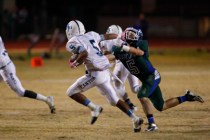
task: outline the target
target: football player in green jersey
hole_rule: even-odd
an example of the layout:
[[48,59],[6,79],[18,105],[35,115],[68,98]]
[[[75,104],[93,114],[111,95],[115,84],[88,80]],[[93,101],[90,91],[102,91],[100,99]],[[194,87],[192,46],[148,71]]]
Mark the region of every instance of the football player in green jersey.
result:
[[154,131],[158,130],[158,128],[154,120],[153,112],[152,110],[153,106],[159,111],[163,111],[170,108],[178,105],[186,101],[197,101],[202,103],[204,102],[202,98],[200,96],[196,95],[189,90],[187,90],[185,94],[181,96],[171,98],[167,100],[163,100],[162,92],[159,86],[161,79],[161,77],[159,73],[155,67],[154,67],[149,59],[148,43],[146,40],[142,40],[143,35],[140,29],[137,29],[133,27],[129,27],[125,29],[120,39],[119,37],[112,49],[113,53],[112,55],[108,55],[109,60],[117,59],[121,61],[126,68],[142,82],[142,86],[138,92],[137,96],[141,103],[144,111],[148,120],[148,124],[149,124],[146,130],[144,131]]

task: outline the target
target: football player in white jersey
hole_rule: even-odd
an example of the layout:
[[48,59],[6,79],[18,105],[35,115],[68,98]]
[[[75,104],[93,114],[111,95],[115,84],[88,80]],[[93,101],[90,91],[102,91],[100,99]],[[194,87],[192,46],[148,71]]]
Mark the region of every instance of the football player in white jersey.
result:
[[48,104],[51,113],[55,113],[54,101],[52,96],[47,96],[47,97],[39,93],[37,93],[33,91],[24,89],[19,79],[16,74],[16,69],[14,64],[10,58],[5,47],[1,37],[0,35],[0,81],[4,81],[13,91],[17,93],[18,96],[22,97],[26,97],[38,100],[43,101]]
[[[122,99],[128,104],[131,109],[136,111],[137,109],[137,107],[132,103],[128,97],[128,95],[126,91],[125,86],[125,84],[127,78],[131,89],[133,93],[137,93],[140,87],[138,78],[131,74],[119,60],[116,60],[115,62],[115,66],[113,72],[122,82],[122,83],[115,79],[113,79],[114,85],[114,87],[117,92]],[[102,41],[100,42],[100,46],[104,51],[104,53],[111,53],[112,51],[112,47],[114,44],[116,40],[116,39],[112,40],[108,40]],[[118,36],[121,36],[122,32],[122,28],[118,25],[110,25],[107,30],[106,33],[107,34],[118,34]]]
[[132,120],[133,124],[134,132],[139,132],[141,128],[143,121],[140,117],[136,116],[126,103],[121,100],[118,96],[112,85],[111,80],[111,73],[109,69],[110,65],[109,60],[103,54],[99,46],[99,42],[106,39],[112,39],[118,36],[115,34],[108,34],[100,35],[96,32],[92,31],[85,33],[85,29],[83,23],[78,20],[71,20],[67,25],[66,29],[66,33],[68,40],[66,47],[67,51],[79,55],[70,60],[70,64],[71,68],[75,68],[81,64],[84,64],[86,69],[86,74],[78,79],[68,88],[67,93],[68,96],[77,102],[83,105],[88,107],[91,111],[91,124],[94,124],[103,109],[101,106],[97,105],[92,102],[82,93],[91,88],[97,87],[101,94],[105,96],[111,105],[116,106],[122,111],[128,115]]

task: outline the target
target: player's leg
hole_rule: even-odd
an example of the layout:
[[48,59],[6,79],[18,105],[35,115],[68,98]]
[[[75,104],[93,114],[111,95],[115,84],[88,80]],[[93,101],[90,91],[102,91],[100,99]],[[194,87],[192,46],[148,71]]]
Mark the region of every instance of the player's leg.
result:
[[96,78],[90,75],[85,75],[81,77],[78,80],[70,86],[67,91],[67,95],[75,101],[87,107],[91,110],[91,116],[92,116],[90,124],[94,124],[97,119],[99,115],[103,110],[103,108],[101,106],[97,105],[92,102],[84,95],[81,93],[95,86],[96,84]]
[[[149,76],[148,76],[147,80],[143,82],[142,81],[142,86],[138,93],[138,97],[142,105],[143,109],[148,121],[148,125],[149,124],[146,130],[144,131],[154,131],[158,130],[158,127],[156,126],[153,114],[153,106],[157,107],[154,105],[154,101],[156,101],[156,92],[158,91],[159,87],[160,80],[161,80],[159,76],[157,76],[157,73]],[[157,102],[159,108],[160,105],[162,107],[158,110],[162,109],[164,102],[162,98],[162,102],[159,100],[157,100],[161,102]]]
[[163,107],[163,110],[165,110],[176,106],[187,101],[192,102],[196,101],[201,103],[205,102],[204,101],[201,96],[195,94],[189,90],[188,89],[185,93],[185,95],[177,97],[174,97],[166,100]]
[[140,117],[136,116],[126,103],[122,101],[122,100],[118,98],[117,94],[111,83],[111,79],[109,78],[110,76],[108,75],[110,73],[106,73],[108,74],[106,76],[103,77],[107,77],[105,82],[99,85],[97,85],[97,87],[103,95],[105,95],[107,99],[111,105],[116,106],[123,112],[126,114],[132,119],[134,127],[134,132],[139,132],[141,129],[141,125],[143,122],[143,121]]
[[31,57],[31,52],[33,48],[37,45],[40,40],[40,35],[34,34],[29,34],[28,36],[27,34],[28,40],[29,38],[30,43],[28,47],[27,52],[28,56]]
[[131,89],[133,93],[138,93],[139,89],[140,91],[141,86],[139,82],[139,79],[135,76],[130,73],[129,73],[127,78]]
[[121,63],[121,62],[116,61],[116,62],[113,72],[122,82],[122,83],[118,81],[120,80],[114,79],[113,80],[113,85],[115,89],[117,92],[117,93],[121,99],[127,99],[127,95],[126,93],[124,84],[125,84],[127,77],[128,76],[124,74],[127,74],[122,71],[125,69],[122,69],[123,64],[122,66]]
[[121,99],[123,99],[128,105],[132,110],[137,110],[137,107],[133,104],[128,96],[127,91],[126,93],[125,87],[124,85],[129,74],[130,74],[128,70],[126,69],[122,63],[117,61],[114,69],[113,72],[122,82],[121,84],[118,80],[114,80],[114,84],[113,84],[116,91],[119,95]]
[[17,93],[18,96],[22,97],[26,97],[39,100],[46,102],[49,106],[51,113],[55,113],[54,101],[52,96],[49,96],[47,97],[39,93],[37,93],[33,91],[29,90],[25,90],[22,85],[19,79],[16,74],[16,70],[14,65],[15,64],[11,63],[1,71],[1,74],[6,84],[16,93]]
[[[204,102],[202,98],[200,96],[196,95],[190,91],[188,89],[186,92],[184,96],[174,97],[169,99],[165,101],[163,99],[161,90],[159,86],[154,90],[154,91],[149,97],[149,98],[153,104],[153,105],[156,109],[160,111],[164,111],[165,110],[176,106],[184,102],[189,101],[189,102],[196,101],[203,103]],[[147,115],[149,124],[153,124],[148,126],[147,131],[153,131],[152,129],[156,127],[156,124],[154,122],[154,117],[152,116],[148,117]],[[147,112],[147,114],[151,114],[151,112]],[[147,109],[147,111],[149,110],[151,109]],[[147,106],[149,106],[148,104]]]
[[[139,83],[139,79],[135,76],[133,75],[128,71],[129,73],[127,78],[131,89],[133,93],[136,93],[137,94],[141,87]],[[132,103],[130,103],[129,106],[133,108],[135,109],[133,110],[137,110],[137,107]]]

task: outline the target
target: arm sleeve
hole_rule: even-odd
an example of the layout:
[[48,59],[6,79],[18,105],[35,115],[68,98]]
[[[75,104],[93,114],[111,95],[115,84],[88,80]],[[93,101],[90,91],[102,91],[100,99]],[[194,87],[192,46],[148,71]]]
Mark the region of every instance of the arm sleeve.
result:
[[67,51],[71,52],[75,54],[78,54],[84,51],[85,50],[87,49],[83,48],[85,47],[77,43],[68,43],[66,46]]
[[118,59],[118,55],[117,54],[121,52],[121,48],[115,46],[115,45],[113,46],[112,47],[112,54],[116,57],[114,58]]
[[100,41],[104,41],[105,39],[104,35],[102,33],[100,36]]

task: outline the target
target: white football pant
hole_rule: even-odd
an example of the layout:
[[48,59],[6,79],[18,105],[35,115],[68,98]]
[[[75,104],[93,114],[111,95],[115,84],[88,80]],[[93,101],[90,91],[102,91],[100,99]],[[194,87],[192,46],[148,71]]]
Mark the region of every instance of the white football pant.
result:
[[11,63],[6,66],[5,68],[1,69],[0,70],[0,81],[3,81],[1,80],[5,81],[8,86],[15,92],[20,96],[24,96],[25,89],[23,87],[19,79],[16,75],[16,69],[12,61]]
[[122,63],[118,61],[117,60],[113,71],[113,73],[123,82],[121,83],[118,81],[114,79],[112,80],[114,80],[114,84],[113,84],[115,89],[119,94],[120,98],[123,98],[126,92],[125,85],[125,83],[127,78],[131,89],[133,93],[137,93],[138,92],[140,87],[139,83],[139,79],[136,76],[132,75]]
[[71,96],[77,93],[81,93],[91,88],[96,87],[97,87],[102,95],[106,96],[106,97],[108,101],[111,105],[115,106],[119,100],[119,98],[117,95],[116,90],[115,92],[113,85],[112,87],[110,72],[109,70],[105,70],[103,71],[92,71],[76,80],[76,82],[71,85],[67,90],[67,95],[70,96]]

